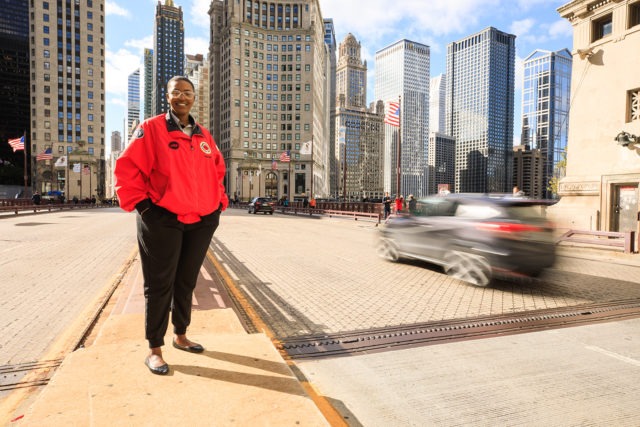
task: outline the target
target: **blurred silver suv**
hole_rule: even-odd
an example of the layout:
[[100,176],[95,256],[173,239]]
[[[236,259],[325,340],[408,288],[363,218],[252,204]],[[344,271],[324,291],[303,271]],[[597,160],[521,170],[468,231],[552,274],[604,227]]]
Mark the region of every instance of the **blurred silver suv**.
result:
[[555,247],[552,225],[545,219],[545,206],[551,203],[541,200],[532,200],[518,197],[450,194],[445,196],[436,196],[418,200],[416,207],[411,213],[390,216],[380,228],[377,252],[382,257],[390,261],[397,261],[402,258],[417,259],[442,266],[445,272],[449,275],[477,286],[488,286],[494,277],[537,276],[546,268],[553,266],[555,259]]

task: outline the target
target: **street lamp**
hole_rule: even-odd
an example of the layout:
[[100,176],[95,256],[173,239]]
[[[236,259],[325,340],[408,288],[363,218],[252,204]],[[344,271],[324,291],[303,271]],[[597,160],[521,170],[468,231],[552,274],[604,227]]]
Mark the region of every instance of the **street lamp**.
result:
[[635,145],[638,141],[638,137],[625,131],[621,131],[615,138],[614,140],[620,145],[624,147],[627,147]]

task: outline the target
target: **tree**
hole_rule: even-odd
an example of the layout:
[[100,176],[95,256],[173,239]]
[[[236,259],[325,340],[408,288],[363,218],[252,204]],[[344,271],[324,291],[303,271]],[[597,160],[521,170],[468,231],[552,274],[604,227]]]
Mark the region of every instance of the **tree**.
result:
[[549,181],[548,185],[547,190],[550,191],[554,199],[559,198],[558,194],[560,181],[566,174],[566,166],[567,162],[566,155],[567,157],[566,146],[561,154],[561,158],[558,162],[554,167],[554,175]]

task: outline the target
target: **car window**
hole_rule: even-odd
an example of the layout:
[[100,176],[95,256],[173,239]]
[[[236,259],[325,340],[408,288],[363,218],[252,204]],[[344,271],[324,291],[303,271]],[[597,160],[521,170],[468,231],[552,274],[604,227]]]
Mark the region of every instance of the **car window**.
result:
[[543,206],[535,205],[530,206],[509,206],[505,208],[505,212],[506,211],[509,218],[517,219],[525,221],[529,220],[536,220],[543,219],[545,215]]
[[460,217],[472,219],[486,219],[498,217],[504,214],[502,212],[497,206],[481,204],[470,204],[466,203],[464,204],[460,204],[457,208],[455,214],[456,217]]
[[453,201],[439,198],[437,199],[429,199],[419,200],[416,204],[416,208],[414,214],[416,216],[426,217],[437,216],[452,216],[455,211],[455,204]]

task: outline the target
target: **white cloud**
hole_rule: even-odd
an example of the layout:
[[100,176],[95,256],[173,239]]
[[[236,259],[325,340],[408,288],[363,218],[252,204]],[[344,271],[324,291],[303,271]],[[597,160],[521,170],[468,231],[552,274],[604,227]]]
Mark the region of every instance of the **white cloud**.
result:
[[518,37],[522,37],[529,34],[529,32],[535,24],[535,20],[530,18],[526,18],[526,19],[515,21],[512,23],[508,31]]
[[550,24],[548,32],[551,38],[572,37],[573,33],[573,29],[570,23],[565,19],[560,19]]
[[113,15],[120,16],[128,18],[131,16],[130,12],[126,9],[120,6],[112,0],[106,0],[105,7],[105,13],[108,17],[108,15]]
[[[120,49],[115,52],[107,50],[106,54],[105,87],[107,95],[115,98],[122,97],[126,103],[127,88],[127,82],[128,76],[138,68],[143,70],[142,61],[142,57],[139,53],[135,53],[125,49]],[[112,102],[116,102],[112,98]]]
[[202,27],[209,28],[210,20],[208,13],[209,8],[212,0],[192,0],[190,9],[190,13],[191,19],[195,25]]
[[208,39],[205,39],[201,37],[185,37],[185,46],[184,50],[185,54],[192,54],[190,55],[201,54],[205,56],[208,56],[209,43]]

